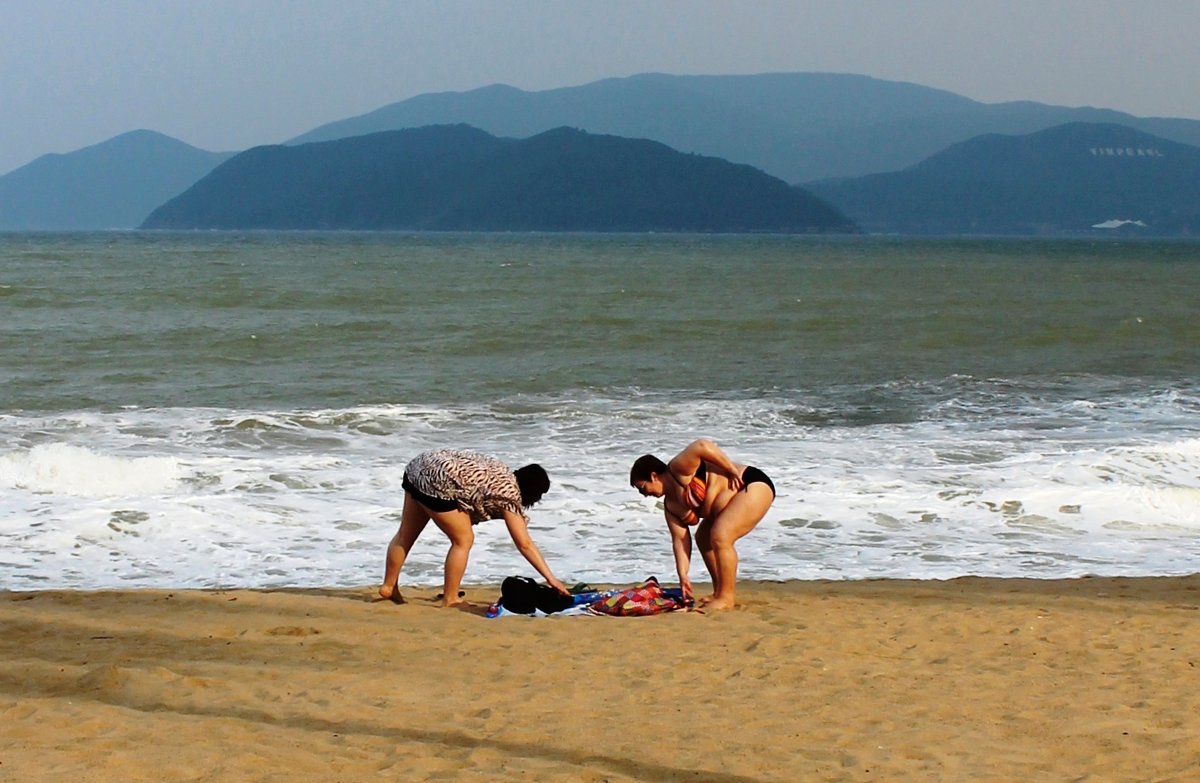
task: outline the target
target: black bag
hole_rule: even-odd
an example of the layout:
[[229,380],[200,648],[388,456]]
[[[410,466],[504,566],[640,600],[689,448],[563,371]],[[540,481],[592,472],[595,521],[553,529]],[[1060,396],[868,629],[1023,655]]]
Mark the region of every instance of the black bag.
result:
[[524,576],[511,576],[504,579],[501,586],[501,596],[499,604],[508,611],[521,614],[533,614],[537,609],[547,614],[561,611],[574,605],[574,599],[569,596],[563,596],[553,588]]

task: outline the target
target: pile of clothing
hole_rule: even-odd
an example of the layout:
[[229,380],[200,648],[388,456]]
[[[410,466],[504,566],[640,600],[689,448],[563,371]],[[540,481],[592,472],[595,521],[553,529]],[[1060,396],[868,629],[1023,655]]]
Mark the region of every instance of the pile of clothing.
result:
[[615,616],[644,616],[691,608],[691,600],[685,599],[680,588],[663,588],[653,576],[631,587],[604,591],[597,591],[582,583],[572,588],[570,596],[564,596],[552,588],[525,577],[513,576],[502,581],[500,599],[488,608],[487,616],[492,618],[509,615],[544,616],[555,614],[581,614]]

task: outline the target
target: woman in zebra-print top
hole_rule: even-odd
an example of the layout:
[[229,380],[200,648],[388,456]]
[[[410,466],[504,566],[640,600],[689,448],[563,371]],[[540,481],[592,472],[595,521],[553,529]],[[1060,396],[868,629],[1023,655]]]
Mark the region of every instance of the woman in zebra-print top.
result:
[[405,493],[401,523],[387,549],[384,579],[378,591],[381,597],[402,603],[397,581],[408,553],[430,519],[450,538],[451,545],[446,557],[444,575],[443,606],[460,604],[459,589],[474,540],[473,526],[487,519],[502,518],[518,550],[549,584],[565,596],[568,589],[554,576],[528,532],[528,518],[524,510],[539,501],[549,487],[549,478],[541,465],[529,464],[512,472],[501,460],[473,452],[442,449],[421,453],[407,465],[402,483]]

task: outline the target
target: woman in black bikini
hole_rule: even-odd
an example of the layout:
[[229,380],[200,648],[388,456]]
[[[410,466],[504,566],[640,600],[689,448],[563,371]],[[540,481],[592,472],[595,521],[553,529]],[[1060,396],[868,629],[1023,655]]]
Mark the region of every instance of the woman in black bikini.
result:
[[769,477],[760,469],[733,462],[712,440],[701,439],[693,442],[667,464],[652,455],[643,455],[632,465],[629,483],[644,496],[663,498],[666,521],[670,532],[677,571],[685,597],[693,597],[689,574],[692,546],[691,526],[696,526],[695,539],[713,582],[713,594],[699,603],[709,609],[725,609],[734,607],[738,559],[734,543],[752,530],[765,515],[775,498],[775,488]]

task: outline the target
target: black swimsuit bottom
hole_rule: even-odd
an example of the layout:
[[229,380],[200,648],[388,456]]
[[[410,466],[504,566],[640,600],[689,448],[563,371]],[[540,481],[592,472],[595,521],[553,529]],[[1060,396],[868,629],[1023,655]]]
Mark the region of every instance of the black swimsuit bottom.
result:
[[772,492],[773,498],[776,494],[776,489],[771,479],[759,468],[752,466],[747,466],[743,472],[742,477],[744,485],[743,489],[754,483],[758,482],[766,484]]
[[429,510],[436,512],[445,512],[457,510],[458,506],[455,501],[451,500],[433,497],[419,490],[410,483],[406,475],[402,481],[402,488],[408,492],[411,496]]

